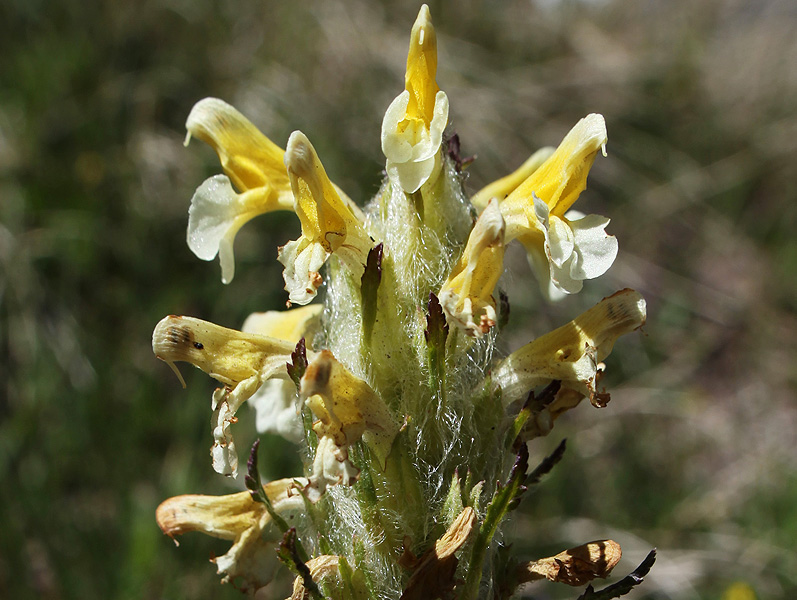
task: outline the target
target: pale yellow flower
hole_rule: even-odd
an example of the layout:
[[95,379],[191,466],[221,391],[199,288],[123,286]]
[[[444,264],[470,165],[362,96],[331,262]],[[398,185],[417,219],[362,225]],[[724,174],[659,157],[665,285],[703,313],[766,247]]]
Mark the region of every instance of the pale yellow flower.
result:
[[312,145],[303,133],[296,131],[290,136],[286,150],[285,161],[294,197],[294,209],[301,222],[302,234],[298,240],[290,242],[279,249],[278,259],[285,267],[283,274],[290,301],[302,305],[309,303],[315,296],[322,281],[319,271],[330,255],[335,254],[355,278],[361,278],[369,250],[373,245],[361,222],[340,196],[328,177]]
[[579,121],[568,134],[557,149],[499,204],[506,223],[506,240],[518,239],[525,245],[532,266],[544,291],[555,297],[557,293],[576,293],[581,290],[584,280],[598,277],[608,270],[617,255],[617,239],[604,233],[610,219],[595,215],[584,216],[579,213],[567,213],[586,186],[587,176],[599,150],[604,150],[607,139],[605,123],[601,115],[591,114]]
[[517,188],[543,164],[548,160],[555,151],[555,147],[543,147],[535,152],[519,167],[511,173],[487,185],[471,197],[471,202],[478,210],[484,210],[491,199],[495,199],[502,201],[508,195]]
[[293,210],[293,199],[289,179],[283,163],[284,151],[268,139],[243,115],[224,101],[214,98],[205,98],[195,105],[186,122],[187,134],[186,145],[193,135],[212,146],[219,156],[225,175],[216,175],[203,182],[193,196],[189,210],[189,221],[187,240],[190,249],[202,260],[211,260],[219,254],[223,283],[229,283],[234,277],[233,243],[238,230],[247,222],[258,215],[277,210]]
[[312,427],[320,438],[329,437],[340,448],[346,448],[362,438],[384,465],[398,430],[397,425],[390,410],[384,402],[366,382],[352,374],[329,351],[323,350],[309,364],[301,381],[300,395],[319,420]]
[[381,138],[383,152],[387,159],[386,168],[389,177],[407,193],[413,193],[440,170],[440,149],[443,131],[447,125],[449,108],[448,97],[438,87],[435,79],[437,67],[437,42],[428,7],[425,3],[421,8],[412,30],[405,77],[405,90],[389,105],[383,120]]
[[286,366],[295,345],[279,339],[232,330],[196,318],[181,316],[168,316],[160,321],[153,332],[152,348],[156,356],[168,364],[186,385],[173,363],[180,361],[189,362],[225,385],[213,393],[214,425],[213,430],[214,444],[211,450],[214,468],[217,472],[236,477],[238,460],[230,427],[234,422],[237,409],[258,390],[265,381],[274,377],[287,378]]
[[439,300],[449,319],[469,335],[480,338],[494,325],[496,320],[495,301],[492,294],[503,270],[504,242],[504,222],[496,200],[492,200],[482,213],[472,230],[460,259],[439,292]]
[[583,396],[587,396],[596,404],[601,404],[602,400],[596,385],[600,364],[610,353],[616,340],[622,335],[639,328],[646,322],[646,303],[638,293],[628,288],[605,298],[595,306],[567,324],[534,340],[511,354],[496,367],[492,375],[492,382],[501,388],[502,398],[506,404],[523,398],[534,388],[556,380],[561,381],[563,391],[571,390]]
[[[199,531],[214,537],[234,541],[232,547],[223,555],[212,559],[225,582],[231,582],[245,592],[254,592],[269,583],[280,564],[275,551],[276,546],[282,538],[282,534],[263,504],[254,500],[249,491],[222,496],[184,495],[171,498],[163,502],[156,511],[156,519],[161,530],[172,538],[190,531]],[[266,484],[263,488],[275,511],[282,516],[302,510],[305,505],[299,491],[309,483],[303,478],[277,480]]]

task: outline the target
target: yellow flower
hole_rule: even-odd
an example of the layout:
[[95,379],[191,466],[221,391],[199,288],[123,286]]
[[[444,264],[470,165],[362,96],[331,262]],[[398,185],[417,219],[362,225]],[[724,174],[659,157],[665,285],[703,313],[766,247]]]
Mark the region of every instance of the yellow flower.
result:
[[[189,222],[187,240],[190,249],[202,260],[211,260],[219,254],[223,283],[229,283],[234,277],[233,243],[238,230],[247,222],[258,215],[277,210],[293,210],[293,198],[287,173],[283,163],[284,151],[268,139],[243,115],[224,101],[214,98],[205,98],[195,105],[186,122],[187,134],[186,145],[193,135],[212,146],[219,156],[225,175],[216,175],[203,182],[193,196],[189,210]],[[231,184],[241,192],[236,193]]]
[[439,292],[439,300],[448,317],[469,335],[479,338],[493,326],[496,320],[495,301],[492,294],[502,272],[504,251],[504,222],[496,200],[492,200],[481,214],[469,236],[466,246],[460,259]]
[[383,120],[381,138],[383,152],[387,159],[386,168],[390,179],[398,184],[407,193],[414,193],[440,169],[440,149],[443,131],[447,124],[449,107],[447,95],[440,90],[435,80],[437,65],[437,42],[428,7],[425,3],[421,8],[412,30],[405,77],[405,90],[389,105]]
[[[610,219],[595,215],[587,215],[568,211],[586,186],[587,176],[599,150],[604,150],[607,139],[605,123],[602,115],[592,114],[580,120],[568,134],[557,149],[499,204],[506,223],[506,240],[519,239],[526,248],[530,263],[544,290],[553,296],[580,292],[584,280],[594,278],[606,272],[616,257],[618,249],[617,239],[604,233]],[[499,190],[505,186],[497,185],[494,189]]]
[[333,252],[356,278],[361,277],[372,242],[359,219],[342,199],[328,177],[312,145],[303,133],[296,131],[290,136],[286,150],[285,161],[294,198],[294,209],[301,222],[302,234],[299,239],[288,243],[279,250],[278,259],[285,267],[283,274],[290,301],[302,305],[309,303],[315,296],[322,280],[319,270]]
[[[313,429],[322,441],[327,438],[333,441],[335,446],[342,450],[361,439],[370,447],[383,466],[389,453],[398,429],[390,410],[384,402],[367,383],[354,375],[335,359],[331,352],[324,350],[309,364],[301,381],[300,395],[319,420],[313,424]],[[337,452],[341,463],[347,457],[341,452]]]
[[[228,552],[211,560],[217,565],[219,574],[225,574],[223,581],[232,583],[244,592],[255,592],[270,582],[280,563],[274,548],[283,536],[262,503],[254,501],[249,491],[224,496],[184,495],[171,498],[163,502],[156,511],[156,519],[161,530],[171,537],[191,531],[199,531],[214,537],[235,541]],[[299,491],[309,483],[305,478],[275,480],[264,485],[264,490],[277,513],[284,515],[303,510],[304,503]]]
[[[499,364],[493,372],[492,381],[501,388],[503,401],[507,404],[524,398],[531,389],[555,380],[562,381],[562,399],[567,398],[568,408],[577,404],[581,396],[588,396],[595,405],[605,404],[605,399],[596,386],[600,364],[610,353],[617,338],[642,326],[646,318],[646,303],[638,293],[628,288],[605,298],[595,306],[567,324],[538,338],[511,354]],[[579,394],[574,404],[570,390]]]
[[286,366],[295,345],[279,339],[232,330],[196,318],[181,316],[168,316],[160,321],[153,332],[152,348],[156,356],[171,366],[185,387],[185,384],[173,362],[183,361],[191,363],[222,383],[224,387],[216,390],[213,395],[214,423],[213,433],[214,444],[211,450],[214,468],[217,472],[236,477],[238,461],[234,441],[230,431],[237,409],[258,390],[265,381],[274,377],[287,378]]

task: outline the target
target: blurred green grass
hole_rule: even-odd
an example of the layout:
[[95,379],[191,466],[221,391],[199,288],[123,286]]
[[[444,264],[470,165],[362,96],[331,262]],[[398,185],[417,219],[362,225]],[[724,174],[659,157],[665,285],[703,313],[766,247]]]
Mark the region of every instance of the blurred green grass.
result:
[[[152,327],[165,313],[191,314],[236,328],[251,311],[281,308],[285,301],[275,250],[299,230],[288,214],[259,219],[242,230],[236,243],[237,274],[232,286],[220,284],[218,264],[197,261],[184,244],[188,199],[203,178],[219,171],[213,152],[197,143],[183,150],[184,120],[195,101],[210,94],[231,101],[280,145],[299,127],[312,139],[333,179],[362,204],[381,180],[379,130],[384,109],[401,88],[408,32],[418,6],[385,2],[234,2],[153,0],[125,5],[105,0],[47,3],[10,0],[0,5],[0,369],[4,375],[0,406],[0,598],[238,598],[231,586],[220,586],[208,557],[226,550],[226,543],[192,535],[177,549],[156,528],[153,510],[168,495],[224,492],[232,488],[208,468],[209,379],[188,371],[186,392],[148,348]],[[564,462],[525,504],[509,541],[532,558],[596,537],[614,536],[627,552],[617,571],[629,572],[651,546],[659,546],[659,563],[635,598],[718,598],[733,581],[749,582],[760,599],[793,597],[797,591],[796,359],[797,329],[797,144],[797,12],[788,0],[751,1],[494,1],[429,2],[439,35],[441,84],[452,100],[452,129],[460,134],[464,155],[478,154],[466,186],[472,191],[509,171],[540,145],[555,144],[588,111],[606,115],[610,158],[597,161],[579,209],[610,216],[622,253],[608,276],[554,307],[542,307],[521,252],[507,253],[514,275],[503,282],[513,302],[506,349],[514,349],[621,287],[635,287],[649,300],[647,335],[624,339],[608,362],[613,401],[605,411],[575,410],[534,451],[540,456],[566,435],[571,445]],[[267,437],[261,450],[263,475],[272,478],[296,472],[296,450]],[[525,590],[528,598],[575,597],[578,593],[536,585]],[[251,419],[240,419],[240,447],[254,435]]]

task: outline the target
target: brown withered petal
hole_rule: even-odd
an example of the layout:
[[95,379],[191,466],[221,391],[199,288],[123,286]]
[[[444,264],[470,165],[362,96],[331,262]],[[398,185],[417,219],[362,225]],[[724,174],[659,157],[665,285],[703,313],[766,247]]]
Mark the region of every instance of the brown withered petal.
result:
[[622,557],[622,553],[620,545],[612,540],[599,540],[584,544],[580,546],[566,550],[554,556],[527,563],[520,566],[517,573],[519,584],[545,578],[551,581],[563,583],[573,586],[581,586],[596,578],[606,578]]
[[[310,559],[306,564],[310,571],[310,575],[314,582],[317,582],[324,578],[332,576],[338,577],[338,571],[339,557],[335,555],[323,555]],[[305,588],[301,577],[297,577],[294,581],[292,595],[288,600],[311,600],[310,592]]]
[[418,563],[417,568],[408,582],[400,600],[422,600],[443,597],[454,588],[454,577],[458,561],[454,555],[466,542],[476,522],[476,511],[471,507],[466,507],[454,521],[445,533],[435,542],[435,546],[426,553]]

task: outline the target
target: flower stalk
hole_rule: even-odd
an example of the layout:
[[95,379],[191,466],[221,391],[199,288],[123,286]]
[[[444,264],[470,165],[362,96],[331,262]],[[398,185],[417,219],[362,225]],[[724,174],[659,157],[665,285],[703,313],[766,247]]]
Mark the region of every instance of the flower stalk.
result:
[[187,316],[167,316],[155,327],[153,353],[177,371],[174,362],[191,362],[221,384],[213,394],[212,465],[217,472],[235,478],[239,469],[232,428],[242,403],[253,405],[260,434],[283,436],[304,458],[304,472],[291,479],[261,483],[254,446],[244,482],[249,491],[218,497],[190,495],[166,500],[157,511],[158,524],[170,536],[195,530],[234,541],[231,551],[215,560],[222,579],[253,593],[270,582],[281,562],[296,575],[291,598],[507,598],[524,582],[541,579],[577,585],[608,574],[619,559],[620,547],[613,541],[592,542],[553,557],[507,561],[498,554],[500,531],[528,487],[535,484],[561,460],[564,444],[529,474],[529,441],[549,433],[558,417],[587,397],[594,408],[605,408],[610,396],[600,384],[605,360],[619,337],[641,328],[646,318],[645,300],[631,289],[615,293],[561,327],[500,358],[495,342],[508,321],[509,302],[500,290],[505,246],[517,238],[526,248],[543,290],[552,296],[578,292],[586,281],[605,273],[617,255],[617,239],[604,233],[608,218],[575,215],[569,210],[586,186],[588,171],[607,140],[603,117],[591,114],[576,124],[557,149],[546,148],[532,155],[519,169],[467,199],[457,138],[447,139],[448,97],[437,84],[437,40],[428,7],[423,6],[411,31],[404,89],[387,109],[381,130],[387,177],[373,200],[361,210],[332,183],[308,137],[297,130],[281,150],[234,108],[215,98],[198,102],[188,119],[188,133],[210,144],[219,155],[224,173],[201,184],[189,208],[189,246],[203,260],[220,255],[224,282],[232,280],[232,240],[241,224],[271,210],[291,210],[300,221],[301,236],[279,248],[288,303],[301,307],[251,315],[239,332]]

